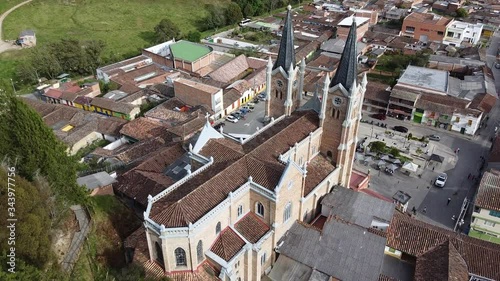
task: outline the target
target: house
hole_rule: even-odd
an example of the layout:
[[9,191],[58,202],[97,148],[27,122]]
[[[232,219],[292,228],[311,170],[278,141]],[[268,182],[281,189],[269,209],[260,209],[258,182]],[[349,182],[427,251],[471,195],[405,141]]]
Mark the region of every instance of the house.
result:
[[76,108],[60,105],[49,104],[36,100],[28,99],[24,99],[25,102],[36,110],[41,115],[42,119],[46,125],[53,129],[55,136],[68,146],[67,151],[69,155],[74,155],[82,148],[87,146],[97,140],[104,139],[110,141],[114,141],[120,138],[119,132],[121,128],[127,121],[116,118],[106,118],[100,115],[86,111],[83,111]]
[[356,41],[360,41],[361,39],[368,30],[370,21],[370,18],[356,16],[355,20],[353,15],[344,19],[338,23],[337,28],[337,37],[341,39],[346,40],[347,37],[351,26],[354,20],[355,22],[356,22],[357,30],[357,36]]
[[223,107],[223,89],[215,87],[199,82],[182,78],[180,78],[174,81],[174,86],[175,96],[181,100],[192,106],[205,104],[214,112],[214,118],[219,119],[224,116]]
[[367,86],[367,90],[365,94],[363,101],[363,113],[370,114],[386,114],[388,109],[389,101],[391,95],[390,86],[385,84],[380,83],[378,82],[368,81]]
[[25,30],[21,32],[16,42],[18,44],[22,47],[32,47],[36,46],[36,36],[35,31],[31,30]]
[[393,6],[389,11],[385,12],[385,18],[389,20],[399,20],[403,18],[408,14],[408,10],[406,9],[396,8],[398,7]]
[[148,139],[161,134],[165,129],[160,122],[154,121],[144,117],[140,117],[129,122],[122,127],[119,133],[124,136],[129,143],[132,143],[146,139]]
[[77,178],[78,185],[86,187],[89,192],[90,190],[90,196],[103,195],[114,195],[113,191],[112,184],[116,182],[116,179],[111,176],[106,172],[97,172],[99,173],[92,174],[85,176]]
[[491,169],[491,170],[485,172],[481,179],[474,203],[474,211],[472,214],[471,230],[469,232],[469,236],[500,244],[500,170]]
[[[266,90],[267,97],[265,115],[271,122],[245,139],[237,139],[215,130],[206,118],[202,130],[190,144],[180,157],[161,163],[160,158],[142,171],[137,171],[143,178],[129,185],[129,181],[119,181],[118,187],[135,190],[126,197],[142,202],[145,224],[126,240],[129,259],[142,264],[148,276],[179,278],[206,278],[200,280],[211,280],[210,275],[223,280],[261,280],[262,276],[269,271],[276,260],[274,249],[279,241],[295,221],[315,213],[321,197],[329,192],[335,182],[350,187],[353,157],[355,152],[355,137],[359,123],[360,103],[355,101],[362,100],[367,81],[366,76],[357,77],[356,26],[352,25],[340,63],[339,70],[330,82],[329,76],[325,76],[321,102],[317,96],[299,106],[303,96],[301,84],[305,66],[298,66],[295,61],[291,9],[289,5],[282,35],[279,54],[275,62],[269,61],[266,67]],[[191,88],[205,86],[189,84],[179,79]]]
[[404,18],[402,28],[400,34],[402,36],[413,38],[425,43],[436,42],[441,43],[445,37],[446,31],[448,27],[454,20],[445,17],[434,14],[428,13],[420,13],[414,12]]
[[481,36],[483,28],[483,23],[470,23],[459,21],[454,21],[447,26],[445,36],[442,42],[443,44],[448,45],[460,47],[465,46],[474,46],[479,43]]
[[113,64],[98,68],[96,71],[97,78],[105,83],[110,83],[110,78],[115,76],[122,72],[127,72],[153,63],[153,59],[143,55],[138,56],[118,62]]
[[429,60],[427,67],[429,68],[443,70],[447,71],[452,72],[466,73],[469,69],[473,69],[478,67],[482,67],[486,64],[482,61],[471,59],[467,59],[456,57],[450,57],[442,55],[430,55]]
[[90,102],[91,108],[94,112],[108,116],[116,117],[127,120],[133,120],[140,111],[140,107],[136,105],[131,104],[122,102],[116,102],[111,99],[104,98],[98,97],[94,97]]

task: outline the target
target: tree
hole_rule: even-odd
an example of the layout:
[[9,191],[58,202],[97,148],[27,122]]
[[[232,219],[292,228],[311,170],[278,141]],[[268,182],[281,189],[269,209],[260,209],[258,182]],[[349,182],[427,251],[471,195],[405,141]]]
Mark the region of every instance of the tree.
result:
[[76,159],[67,155],[66,151],[67,147],[56,138],[51,128],[47,127],[38,114],[21,100],[11,94],[2,92],[0,95],[0,102],[2,106],[0,113],[0,154],[0,159],[9,159],[20,164],[17,166],[18,175],[32,182],[38,174],[45,177],[51,186],[53,191],[59,198],[59,202],[68,201],[74,203],[81,203],[86,204],[87,196],[86,190],[82,187],[79,187],[76,182]]
[[246,18],[250,17],[254,15],[254,9],[252,5],[250,3],[246,3],[246,4],[243,9],[242,11],[244,15],[245,19]]
[[469,16],[469,15],[466,9],[462,8],[458,8],[456,11],[456,13],[457,17],[461,18],[465,18]]
[[171,40],[174,38],[176,39],[180,38],[180,29],[169,19],[164,18],[166,19],[162,19],[159,23],[154,29],[156,37],[156,42],[160,43]]
[[201,33],[197,31],[192,31],[190,32],[189,32],[187,36],[187,40],[192,42],[199,43],[201,39]]
[[99,66],[103,64],[102,54],[104,50],[106,45],[104,41],[100,40],[91,40],[86,42],[85,41],[84,47],[83,45],[84,50],[88,63],[87,63],[90,68],[90,72],[94,72]]
[[386,146],[386,144],[384,142],[380,141],[371,142],[369,146],[371,151],[376,152],[385,152]]
[[391,147],[390,152],[389,150],[389,154],[394,155],[392,156],[396,157],[400,156],[400,153],[399,149],[395,148],[396,147]]

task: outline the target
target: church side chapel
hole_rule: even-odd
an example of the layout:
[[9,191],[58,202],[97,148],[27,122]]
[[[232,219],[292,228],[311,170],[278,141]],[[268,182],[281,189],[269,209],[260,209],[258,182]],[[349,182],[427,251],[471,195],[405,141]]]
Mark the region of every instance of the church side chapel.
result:
[[362,103],[367,81],[365,75],[357,76],[356,23],[352,23],[338,69],[333,77],[325,76],[319,92],[306,101],[303,97],[305,61],[295,62],[291,9],[289,5],[276,62],[269,59],[266,71],[266,93],[265,116],[271,119],[270,123],[245,140],[237,141],[212,128],[208,121],[196,142],[186,154],[189,163],[186,175],[169,186],[155,196],[148,195],[146,210],[144,214],[144,225],[128,238],[126,243],[134,248],[133,259],[144,264],[147,272],[152,272],[157,276],[167,276],[175,280],[261,280],[261,276],[268,274],[277,258],[274,250],[279,241],[296,220],[309,222],[319,214],[321,199],[337,185],[349,187],[355,152]]

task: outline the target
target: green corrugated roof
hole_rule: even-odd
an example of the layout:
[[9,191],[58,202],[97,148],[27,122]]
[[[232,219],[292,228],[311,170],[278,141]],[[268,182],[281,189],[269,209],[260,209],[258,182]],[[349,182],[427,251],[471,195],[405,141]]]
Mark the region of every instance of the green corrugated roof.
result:
[[169,46],[174,57],[175,58],[190,62],[196,61],[198,59],[208,54],[212,51],[209,47],[199,44],[191,42],[181,40],[181,41],[175,43]]

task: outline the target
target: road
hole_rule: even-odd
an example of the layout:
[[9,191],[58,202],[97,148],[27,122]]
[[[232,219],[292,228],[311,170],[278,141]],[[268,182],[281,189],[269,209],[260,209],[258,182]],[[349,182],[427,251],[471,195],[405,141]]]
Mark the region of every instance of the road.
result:
[[500,94],[500,69],[495,68],[496,57],[498,49],[499,46],[500,48],[500,30],[497,30],[493,35],[490,40],[489,46],[486,53],[486,62],[487,64],[491,69],[493,73],[495,80],[495,84],[497,93]]
[[29,0],[22,2],[3,13],[0,17],[0,53],[10,50],[14,50],[21,49],[21,47],[20,46],[16,46],[11,43],[10,43],[3,41],[2,36],[3,27],[2,26],[4,19],[12,12],[18,8],[32,1],[33,0]]

